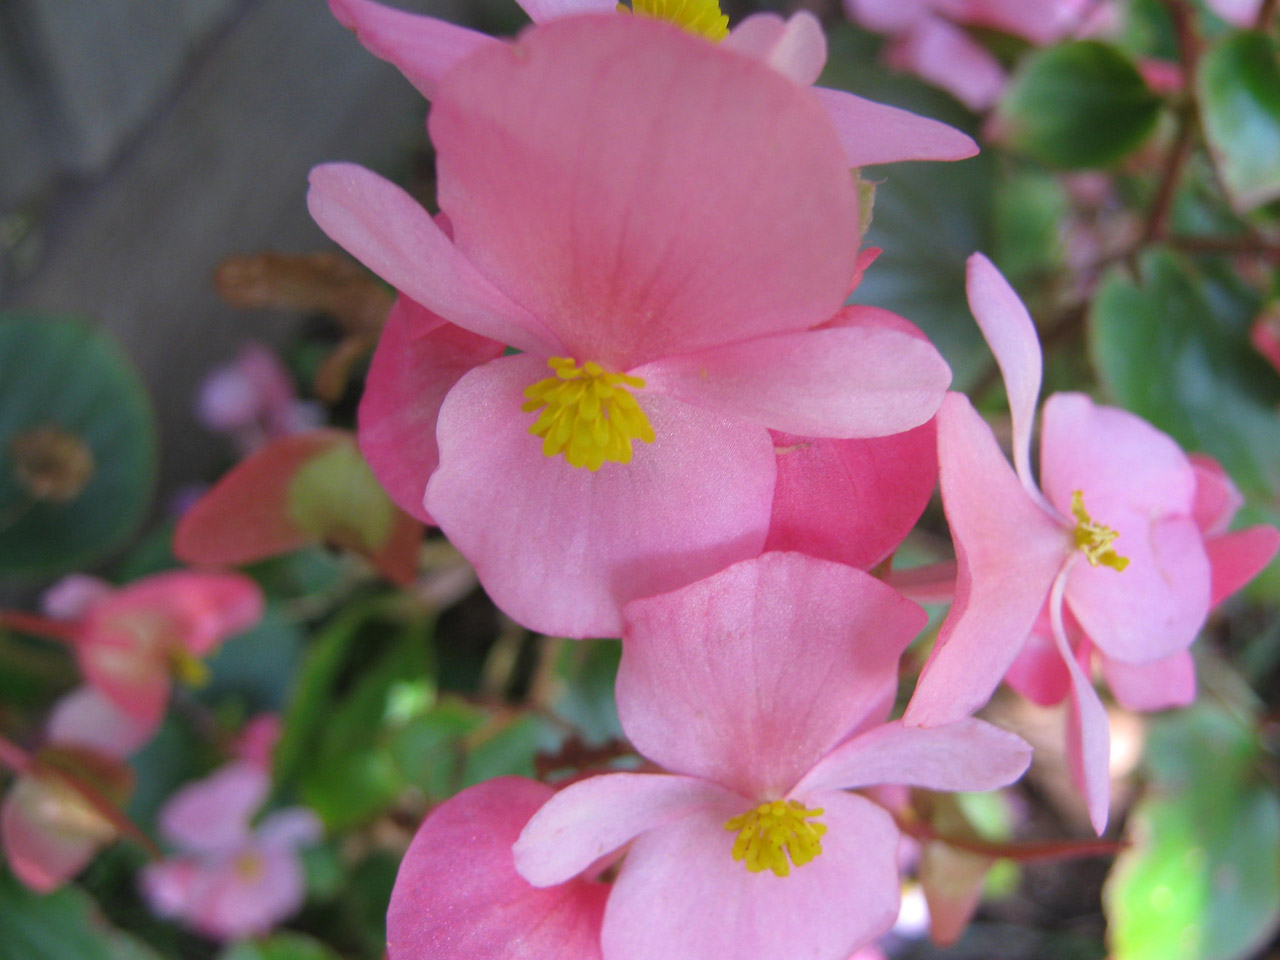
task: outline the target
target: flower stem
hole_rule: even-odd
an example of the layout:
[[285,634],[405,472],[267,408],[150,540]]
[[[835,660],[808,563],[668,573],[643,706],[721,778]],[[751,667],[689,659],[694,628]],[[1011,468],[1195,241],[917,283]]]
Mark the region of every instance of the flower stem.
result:
[[995,859],[1009,859],[1020,862],[1047,860],[1059,860],[1097,856],[1114,856],[1129,845],[1124,841],[1095,840],[1060,840],[1022,843],[990,841],[973,837],[958,837],[941,834],[930,825],[910,812],[898,812],[890,811],[902,833],[922,842],[941,842],[960,850]]
[[0,626],[8,629],[70,644],[75,641],[77,624],[72,621],[66,621],[18,611],[10,611],[0,610]]

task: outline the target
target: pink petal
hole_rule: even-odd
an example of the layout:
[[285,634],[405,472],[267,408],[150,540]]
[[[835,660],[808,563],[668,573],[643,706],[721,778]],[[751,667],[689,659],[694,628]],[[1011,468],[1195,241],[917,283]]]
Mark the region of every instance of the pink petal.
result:
[[89,622],[93,625],[124,622],[134,615],[142,620],[153,617],[161,619],[175,641],[196,657],[209,653],[224,640],[255,625],[263,617],[265,602],[262,591],[252,579],[242,574],[179,570],[157,574],[135,582],[114,593],[110,599],[94,609]]
[[539,439],[528,434],[535,415],[521,412],[524,388],[549,375],[548,367],[535,357],[515,356],[498,359],[465,375],[447,396],[437,426],[442,460],[427,488],[426,507],[456,547],[472,562],[483,585],[500,608],[530,629],[561,636],[617,636],[621,630],[620,605],[633,598],[674,589],[760,551],[766,535],[775,473],[773,445],[766,430],[717,417],[670,399],[643,392],[637,397],[657,436],[652,444],[636,441],[632,463],[605,463],[598,472],[572,467],[562,457],[546,458]]
[[387,916],[388,960],[531,960],[536,957],[563,960],[600,960],[600,925],[609,886],[578,880],[550,888],[534,888],[516,873],[511,847],[534,812],[554,794],[544,785],[512,776],[485,782],[464,791],[433,810],[418,831],[400,867]]
[[57,829],[40,816],[40,811],[57,802],[49,793],[51,788],[42,781],[29,777],[19,777],[9,789],[0,806],[0,836],[10,869],[23,884],[39,893],[50,893],[78,874],[91,860],[101,844],[101,839],[80,833]]
[[850,19],[872,31],[882,33],[896,33],[906,30],[931,14],[937,0],[844,0],[844,8]]
[[359,441],[361,450],[378,479],[397,506],[424,523],[432,523],[421,504],[428,479],[438,464],[438,449],[435,436],[436,420],[445,395],[468,370],[502,355],[503,345],[449,324],[406,297],[399,297],[385,324],[369,372],[359,410]]
[[1235,26],[1245,28],[1251,27],[1256,23],[1258,14],[1261,7],[1261,0],[1205,0],[1212,11],[1224,20]]
[[310,846],[319,842],[323,836],[323,826],[318,816],[310,809],[299,807],[291,807],[273,812],[262,819],[253,832],[255,842],[264,847],[292,850],[296,848]]
[[92,606],[109,596],[117,588],[99,577],[77,573],[73,573],[64,577],[43,593],[40,599],[41,610],[45,615],[55,619],[78,620],[84,617]]
[[1280,532],[1269,526],[1258,526],[1209,538],[1204,545],[1211,568],[1211,585],[1210,606],[1214,607],[1248,583],[1269,564],[1280,548]]
[[1020,738],[983,721],[970,718],[926,729],[906,726],[900,721],[880,725],[836,747],[806,775],[796,789],[797,794],[817,790],[855,789],[884,784],[899,784],[941,791],[986,791],[1011,784],[1025,772],[1031,760],[1031,747]]
[[998,363],[1007,390],[1013,430],[1013,455],[1016,472],[1033,499],[1041,499],[1030,468],[1030,443],[1042,377],[1042,356],[1036,327],[1020,298],[991,261],[978,252],[968,259],[966,289],[971,310]]
[[516,869],[527,881],[538,887],[548,887],[571,880],[602,859],[618,851],[637,836],[668,823],[710,809],[716,811],[750,805],[748,801],[703,779],[643,773],[617,773],[593,777],[570,785],[553,796],[532,816],[513,849]]
[[923,610],[874,578],[853,568],[796,554],[770,553],[672,593],[634,602],[626,607],[623,657],[617,680],[618,709],[624,732],[641,753],[669,770],[705,777],[745,796],[780,796],[884,700],[885,691],[896,689],[898,657],[927,621]]
[[814,91],[828,115],[842,146],[848,166],[857,168],[906,161],[950,161],[964,159],[978,154],[978,146],[969,136],[944,123],[895,107],[862,98],[843,90],[815,87]]
[[139,877],[142,894],[155,914],[161,917],[168,918],[180,916],[187,910],[192,889],[198,878],[199,865],[193,858],[179,858],[150,863],[144,866]]
[[539,23],[562,17],[591,13],[616,13],[618,5],[615,0],[518,0],[521,7],[535,23]]
[[782,74],[805,86],[815,83],[822,71],[827,59],[827,42],[820,23],[811,13],[801,10],[785,20],[776,14],[765,13],[749,16],[736,26],[722,44],[726,49],[733,49],[765,62]]
[[312,217],[327,235],[396,289],[451,322],[478,335],[542,354],[562,352],[538,321],[492,286],[454,245],[429,214],[403,190],[375,174],[356,165],[335,163],[316,167],[311,171],[308,204]]
[[631,371],[653,390],[706,409],[781,431],[807,436],[849,439],[893,435],[928,422],[937,409],[951,380],[950,368],[930,343],[906,333],[869,325],[831,327],[755,339],[669,357]]
[[[809,92],[760,63],[652,18],[624,16],[561,19],[524,34],[515,46],[479,52],[450,73],[437,95],[428,125],[438,151],[439,201],[454,226],[457,249],[501,289],[541,319],[563,342],[567,355],[623,370],[675,353],[818,325],[840,307],[854,271],[858,243],[857,195],[829,122]],[[401,282],[398,287],[459,325],[469,326]]]
[[54,707],[46,726],[46,738],[53,745],[83,747],[109,757],[123,759],[133,754],[150,740],[155,731],[153,726],[141,724],[132,716],[118,707],[99,690],[90,686],[84,686],[61,698]]
[[821,440],[776,433],[773,438],[777,455],[777,476],[769,534],[764,549],[776,551],[791,550],[865,569],[882,561],[901,543],[924,511],[937,481],[936,424],[932,420],[914,429],[888,437],[860,440]]
[[246,843],[250,835],[250,819],[266,800],[271,786],[270,775],[253,764],[234,762],[226,765],[204,779],[188,784],[172,796],[159,814],[160,829],[168,841],[184,851],[196,853],[217,853],[232,850]]
[[1148,712],[1186,706],[1194,701],[1196,694],[1196,673],[1194,660],[1190,652],[1184,651],[1163,659],[1138,665],[1129,664],[1100,655],[1102,668],[1107,684],[1116,700],[1127,709]]
[[1050,632],[1046,617],[1042,616],[1042,620],[1030,634],[1021,652],[1005,674],[1005,682],[1020,694],[1039,705],[1047,707],[1061,702],[1070,692],[1071,678],[1069,670],[1058,651]]
[[1067,36],[1089,12],[1092,0],[1042,0],[1036,3],[1025,0],[966,0],[964,7],[964,21],[970,24],[988,27],[1021,37],[1038,46],[1047,46]]
[[731,857],[734,835],[723,824],[746,808],[711,811],[687,817],[641,836],[632,847],[606,908],[602,938],[604,956],[616,960],[744,960],[843,960],[890,928],[898,910],[900,880],[897,865],[898,832],[886,812],[861,797],[833,792],[800,797],[808,806],[824,810],[820,819],[829,829],[822,839],[823,853],[782,879],[769,872],[752,873]]
[[959,563],[955,600],[903,718],[910,724],[934,727],[971,715],[984,704],[1020,650],[1044,604],[1053,581],[1067,557],[1068,534],[1033,501],[1004,458],[989,427],[961,394],[949,394],[938,415],[941,492]]
[[974,41],[965,31],[938,17],[927,17],[896,42],[889,53],[893,66],[913,72],[928,82],[945,90],[974,112],[982,112],[994,105],[1004,91],[1006,75],[998,60],[984,47]]
[[1236,512],[1244,503],[1244,499],[1226,472],[1216,460],[1204,454],[1192,453],[1187,456],[1195,473],[1195,492],[1193,515],[1198,527],[1206,536],[1225,532]]

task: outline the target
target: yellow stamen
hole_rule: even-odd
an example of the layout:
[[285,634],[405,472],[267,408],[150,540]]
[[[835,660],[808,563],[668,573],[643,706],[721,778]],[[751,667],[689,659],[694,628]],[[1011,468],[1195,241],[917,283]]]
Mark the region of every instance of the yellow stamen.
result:
[[237,856],[234,861],[234,869],[240,879],[249,883],[259,880],[265,873],[266,865],[262,856],[256,852],[248,851]]
[[1084,506],[1082,490],[1075,490],[1072,495],[1071,511],[1077,522],[1073,535],[1075,544],[1085,555],[1091,566],[1106,566],[1118,571],[1123,571],[1129,563],[1129,559],[1117,554],[1111,545],[1119,535],[1118,531],[1093,521]]
[[194,656],[183,647],[176,644],[171,650],[169,655],[171,668],[176,676],[187,686],[197,688],[205,686],[210,681],[211,670],[204,661]]
[[[722,13],[717,0],[632,0],[631,12],[671,22],[691,32],[705,36],[717,43],[728,35],[728,17]],[[627,11],[627,6],[619,4],[619,11]]]
[[553,357],[547,362],[556,374],[525,389],[526,402],[521,407],[526,412],[542,411],[529,432],[544,439],[543,452],[548,458],[563,454],[570,465],[597,471],[605,461],[628,463],[632,457],[632,439],[653,442],[655,436],[647,417],[627,388],[644,388],[642,378],[607,371],[592,361],[579,367],[572,358]]
[[821,838],[826,833],[826,826],[820,822],[810,823],[809,819],[822,815],[823,809],[807,809],[801,802],[778,800],[764,803],[725,822],[725,829],[738,832],[732,851],[734,861],[744,861],[748,871],[755,873],[768,869],[779,877],[789,876],[791,864],[801,868],[822,853]]

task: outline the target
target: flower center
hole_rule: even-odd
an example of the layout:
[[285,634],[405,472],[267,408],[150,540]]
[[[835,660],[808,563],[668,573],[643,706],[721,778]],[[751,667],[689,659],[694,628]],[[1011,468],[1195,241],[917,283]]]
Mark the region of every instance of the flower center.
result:
[[179,644],[175,644],[169,652],[170,666],[173,672],[183,684],[193,688],[201,688],[208,684],[211,676],[211,670],[205,662],[191,654],[187,649]]
[[1129,563],[1129,559],[1117,554],[1111,545],[1119,535],[1118,531],[1093,521],[1084,506],[1082,490],[1075,490],[1072,495],[1071,511],[1077,522],[1073,532],[1075,546],[1082,551],[1092,566],[1106,566],[1118,571],[1123,571]]
[[769,868],[778,877],[789,876],[791,863],[801,868],[822,853],[821,838],[826,833],[826,826],[820,822],[810,823],[809,819],[822,815],[823,809],[808,809],[800,802],[793,800],[778,800],[764,803],[725,822],[725,829],[738,832],[732,851],[734,861],[743,861],[750,872],[757,873]]
[[246,883],[251,883],[261,879],[265,872],[266,865],[261,855],[252,851],[238,854],[234,861],[234,870],[238,877]]
[[632,439],[653,442],[654,433],[646,415],[627,388],[643,388],[642,378],[607,371],[592,361],[579,367],[572,358],[553,357],[547,362],[556,374],[525,389],[526,402],[521,407],[526,412],[542,411],[529,432],[543,438],[543,453],[550,458],[562,453],[570,465],[596,471],[606,461],[629,463],[632,457]]
[[[728,17],[722,13],[717,0],[632,0],[631,11],[643,15],[671,22],[691,32],[705,36],[711,40],[718,42],[728,35]],[[619,10],[627,10],[625,6],[619,4]]]

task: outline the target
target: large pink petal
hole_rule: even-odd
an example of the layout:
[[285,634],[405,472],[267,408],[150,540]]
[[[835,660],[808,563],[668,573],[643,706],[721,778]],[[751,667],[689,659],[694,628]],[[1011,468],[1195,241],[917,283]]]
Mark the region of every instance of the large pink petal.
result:
[[1196,673],[1194,660],[1190,652],[1184,651],[1163,659],[1138,665],[1129,664],[1100,655],[1102,670],[1108,686],[1117,701],[1128,709],[1138,711],[1155,711],[1188,705],[1194,701],[1196,693]]
[[520,411],[524,388],[549,375],[549,367],[534,357],[516,356],[498,359],[465,375],[447,396],[439,417],[440,465],[427,486],[426,508],[472,565],[498,607],[533,630],[574,637],[620,635],[620,605],[633,598],[671,590],[760,552],[766,535],[775,473],[773,445],[766,430],[720,417],[648,392],[637,397],[657,437],[651,444],[637,441],[631,463],[606,463],[596,472],[570,466],[563,457],[545,457],[541,440],[528,434],[535,415]]
[[711,779],[746,796],[779,796],[883,701],[884,692],[896,688],[898,657],[927,621],[922,609],[870,575],[846,566],[791,553],[768,553],[675,592],[627,605],[623,657],[617,680],[618,709],[624,732],[641,753],[668,769]]
[[518,0],[519,4],[534,22],[538,23],[562,17],[590,13],[616,13],[618,5],[615,0]]
[[353,31],[361,44],[374,55],[395,65],[425,97],[432,98],[439,80],[453,65],[481,47],[499,42],[488,35],[432,17],[413,14],[366,0],[328,0],[332,13],[344,26]]
[[159,815],[160,828],[167,841],[185,852],[202,853],[221,853],[244,845],[250,837],[250,821],[257,809],[266,801],[271,785],[270,774],[254,765],[242,762],[232,762],[205,778],[186,785],[171,797]]
[[530,817],[554,794],[548,786],[514,777],[486,781],[461,793],[433,810],[420,828],[401,865],[387,915],[388,960],[532,960],[539,957],[560,960],[600,960],[600,925],[609,886],[578,880],[546,889],[533,887],[516,872],[511,848]]
[[208,653],[224,640],[255,625],[263,616],[265,605],[263,592],[252,579],[241,574],[178,570],[155,575],[133,583],[118,591],[91,612],[91,624],[122,624],[137,616],[140,625],[153,617],[159,619],[168,630],[170,640],[197,656]]
[[872,31],[883,33],[896,33],[904,31],[929,16],[936,5],[936,0],[844,0],[844,9],[850,19]]
[[1005,673],[1005,682],[1020,694],[1041,706],[1050,706],[1061,702],[1070,692],[1071,678],[1069,670],[1062,658],[1050,634],[1047,617],[1042,616],[1040,621],[1032,631],[1018,656]]
[[1194,470],[1196,481],[1193,515],[1200,530],[1207,536],[1225,532],[1236,512],[1244,503],[1244,499],[1223,467],[1214,459],[1204,454],[1192,453],[1187,456]]
[[53,789],[42,781],[28,777],[20,777],[10,788],[0,807],[0,836],[10,869],[21,882],[38,893],[47,893],[57,888],[80,872],[92,858],[101,844],[101,839],[81,833],[58,829],[40,814],[59,801],[48,792]]
[[370,171],[352,164],[333,163],[316,167],[311,171],[308,205],[313,218],[327,235],[396,289],[447,320],[478,335],[542,354],[560,352],[557,342],[532,315],[494,288],[453,244],[433,218],[406,192]]
[[1030,447],[1035,413],[1042,381],[1042,356],[1036,327],[1021,299],[990,260],[976,252],[968,259],[966,290],[971,310],[998,363],[1006,388],[1012,418],[1014,464],[1020,480],[1035,500],[1041,497],[1031,472]]
[[1210,605],[1215,606],[1248,583],[1270,563],[1280,548],[1280,532],[1269,526],[1257,526],[1207,539],[1204,545],[1212,571]]
[[[556,21],[524,34],[514,47],[481,51],[450,72],[437,94],[429,125],[438,152],[439,202],[453,223],[457,248],[504,292],[545,322],[574,358],[624,370],[673,353],[814,326],[833,314],[846,296],[858,249],[857,196],[830,123],[809,92],[763,64],[647,16],[601,16]],[[424,304],[436,307],[412,288],[396,284]],[[446,310],[436,311],[466,327]]]
[[999,449],[991,430],[963,395],[949,393],[938,415],[941,492],[958,559],[956,597],[904,717],[908,723],[929,726],[944,724],[972,714],[985,703],[1020,650],[1046,600],[1053,581],[1067,557],[1068,533],[1029,496]]
[[133,754],[145,744],[155,732],[155,726],[140,723],[131,715],[120,708],[99,690],[91,686],[83,686],[61,698],[55,706],[46,726],[46,738],[53,745],[84,747],[108,757],[123,759]]
[[817,790],[855,789],[885,784],[898,784],[942,791],[987,791],[1011,784],[1025,772],[1031,760],[1031,747],[1022,739],[981,720],[969,718],[926,729],[904,725],[901,721],[883,724],[857,736],[835,748],[810,771],[796,788],[797,794]]
[[767,63],[777,71],[803,85],[811,85],[817,80],[825,65],[827,57],[827,42],[820,23],[810,12],[801,10],[785,20],[776,14],[765,13],[749,16],[736,26],[724,41],[723,46],[746,54]]
[[963,7],[963,19],[968,23],[997,29],[1026,39],[1038,46],[1047,46],[1066,36],[1073,28],[1079,26],[1093,4],[1088,0],[1042,0],[1036,3],[1025,0],[965,0]]
[[844,960],[890,927],[897,913],[900,882],[897,865],[898,831],[885,811],[860,797],[830,791],[799,798],[810,807],[824,810],[820,819],[827,827],[820,856],[781,879],[770,872],[752,873],[731,857],[734,835],[723,823],[745,809],[727,809],[692,815],[641,836],[632,847],[607,905],[602,933],[603,953],[612,960],[771,960]]
[[847,164],[854,168],[905,161],[948,161],[965,159],[978,153],[978,146],[969,136],[944,123],[895,107],[862,98],[843,90],[815,87],[814,91],[833,125],[844,152]]
[[185,920],[197,931],[210,938],[226,941],[264,935],[301,908],[306,896],[306,878],[299,858],[293,851],[248,845],[215,862],[201,865],[196,871],[184,909]]
[[940,17],[927,16],[890,46],[889,59],[895,67],[911,71],[926,81],[947,91],[971,110],[982,112],[993,106],[1002,94],[1006,83],[1006,74],[999,61],[983,46],[972,39],[965,31]]
[[395,504],[425,524],[432,522],[421,505],[427,482],[439,461],[435,432],[439,408],[449,390],[470,369],[502,355],[503,345],[449,324],[406,297],[399,297],[387,320],[371,364],[359,410],[359,441],[361,452]]
[[846,439],[887,436],[925,424],[935,413],[952,378],[949,367],[931,343],[904,332],[865,324],[833,327],[748,340],[671,357],[632,370],[650,389],[707,409],[781,431],[808,436]]
[[513,848],[516,870],[538,888],[561,884],[577,876],[608,855],[615,853],[640,834],[672,821],[706,810],[734,809],[750,802],[712,783],[697,778],[641,773],[618,773],[592,777],[569,786],[557,793],[533,815]]

